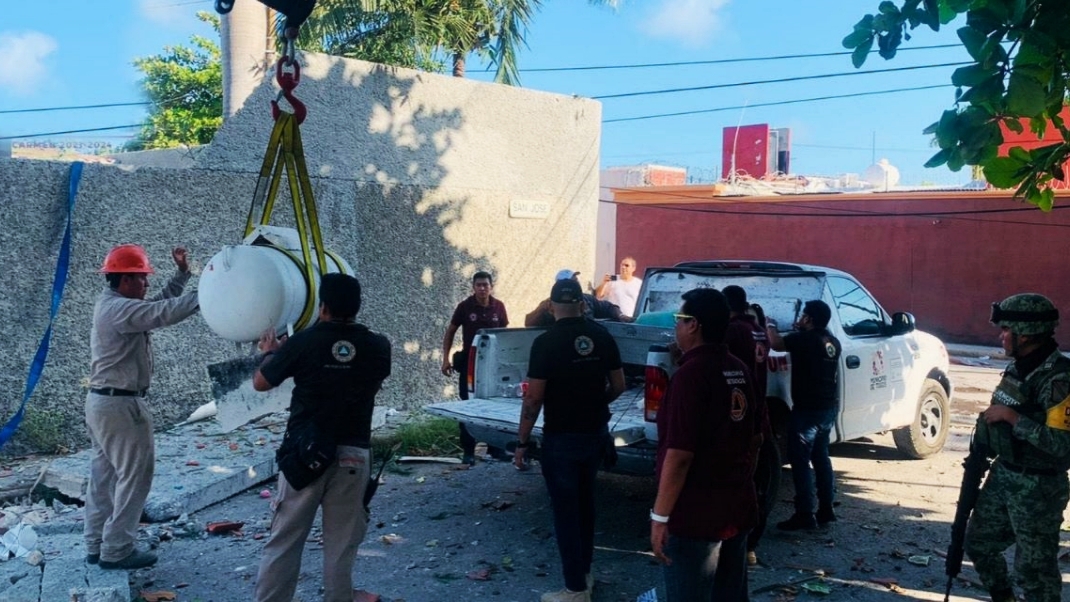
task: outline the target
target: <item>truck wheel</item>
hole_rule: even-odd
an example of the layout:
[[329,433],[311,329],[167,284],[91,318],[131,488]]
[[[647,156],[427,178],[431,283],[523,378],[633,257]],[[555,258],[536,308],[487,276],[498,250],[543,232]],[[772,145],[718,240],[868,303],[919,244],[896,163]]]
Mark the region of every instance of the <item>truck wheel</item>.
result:
[[939,452],[945,444],[950,429],[950,406],[948,396],[942,385],[933,379],[926,379],[919,401],[917,414],[913,424],[893,431],[893,439],[898,450],[910,458],[921,459]]

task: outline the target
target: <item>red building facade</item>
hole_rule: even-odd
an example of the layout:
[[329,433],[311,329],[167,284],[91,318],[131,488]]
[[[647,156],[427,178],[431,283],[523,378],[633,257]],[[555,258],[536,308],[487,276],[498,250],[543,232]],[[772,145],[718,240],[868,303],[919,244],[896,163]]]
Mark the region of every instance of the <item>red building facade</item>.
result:
[[1017,292],[1039,292],[1053,299],[1067,323],[1070,313],[1070,195],[1057,197],[1055,210],[1046,213],[1010,198],[1010,193],[997,191],[903,192],[739,198],[718,198],[716,186],[622,188],[614,191],[617,208],[616,247],[618,255],[635,256],[640,270],[689,260],[716,259],[776,260],[824,265],[853,273],[890,312],[909,311],[915,315],[919,327],[953,342],[998,346],[998,332],[988,321],[991,303]]

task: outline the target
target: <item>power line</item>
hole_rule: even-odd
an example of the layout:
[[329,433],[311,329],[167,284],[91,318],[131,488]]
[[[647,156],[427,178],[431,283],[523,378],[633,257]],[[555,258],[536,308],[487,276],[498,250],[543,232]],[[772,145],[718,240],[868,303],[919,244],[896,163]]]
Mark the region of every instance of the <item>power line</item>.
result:
[[873,151],[871,150],[894,152],[925,153],[933,154],[936,150],[932,148],[926,149],[907,149],[880,147],[839,146],[835,145],[806,144],[804,143],[793,143],[794,146],[809,148],[813,148],[837,150],[864,151]]
[[[683,66],[730,64],[811,58],[816,58],[852,55],[850,51],[768,56],[758,57],[745,57],[726,59],[637,64],[543,68],[519,69],[522,73],[545,72],[559,72],[655,68]],[[961,47],[961,44],[943,44],[937,45],[902,48],[897,51],[940,49]],[[491,71],[489,67],[484,71]],[[879,52],[873,49],[872,53]]]
[[132,106],[140,106],[153,104],[152,102],[144,101],[138,102],[110,103],[104,104],[88,105],[66,106],[25,109],[16,109],[0,110],[0,114],[11,114],[75,110],[81,110]]
[[804,103],[847,98],[916,91],[947,87],[952,84],[938,84],[933,85],[883,90],[836,95],[760,103],[751,103],[744,105],[668,113],[611,119],[604,119],[602,124],[670,117],[727,111],[732,111],[752,108]]
[[776,83],[785,83],[790,82],[874,74],[898,72],[949,67],[957,67],[972,64],[967,62],[959,62],[955,63],[947,63],[862,71],[843,72],[773,79],[710,85],[704,86],[624,93],[589,97],[596,100],[601,100],[642,96],[727,88]]
[[[819,97],[762,103],[748,104],[747,108],[794,104],[827,100],[932,89],[949,86],[951,84],[938,84],[936,85],[904,88]],[[734,106],[683,112],[603,120],[602,123],[610,123],[667,117],[735,110],[741,110],[744,106]],[[99,128],[72,130],[64,132],[52,132],[11,136],[1,136],[0,140],[39,137],[72,133],[79,133],[141,127],[141,123],[137,125],[113,126]],[[2,113],[79,109],[113,106],[121,106],[153,103],[115,103],[106,105],[93,105],[0,111]],[[856,150],[872,150],[860,147]],[[167,104],[170,100],[160,104]]]
[[0,114],[10,114],[60,111],[73,110],[84,110],[106,108],[132,106],[142,106],[155,104],[162,107],[169,107],[171,104],[183,99],[187,96],[181,95],[156,102],[152,101],[122,102],[88,105],[80,105],[49,107],[26,109],[12,109],[0,110]]
[[11,136],[0,136],[0,140],[8,140],[39,137],[91,132],[114,130],[133,128],[141,128],[145,124],[132,124],[134,125],[112,126],[104,127],[51,132],[40,133]]
[[[995,209],[983,209],[943,212],[934,211],[905,213],[882,212],[840,208],[845,213],[827,213],[818,208],[800,204],[795,206],[815,210],[809,213],[786,211],[761,212],[707,208],[699,208],[665,204],[634,205],[615,201],[601,201],[619,205],[626,205],[686,212],[731,215],[746,215],[756,217],[856,218],[876,217],[881,218],[936,218],[1018,225],[1070,228],[1070,224],[1055,224],[1040,222],[1028,222],[1013,220],[991,220],[967,217],[977,215],[1032,212],[1040,211],[1034,207]],[[653,191],[643,191],[653,195],[659,195],[698,200],[718,204],[742,202],[754,204],[772,204],[768,201],[748,200],[744,197],[721,197],[693,196],[684,194]],[[1070,209],[1070,205],[1059,205],[1052,208],[1052,211]],[[896,200],[891,198],[874,197],[873,201]]]

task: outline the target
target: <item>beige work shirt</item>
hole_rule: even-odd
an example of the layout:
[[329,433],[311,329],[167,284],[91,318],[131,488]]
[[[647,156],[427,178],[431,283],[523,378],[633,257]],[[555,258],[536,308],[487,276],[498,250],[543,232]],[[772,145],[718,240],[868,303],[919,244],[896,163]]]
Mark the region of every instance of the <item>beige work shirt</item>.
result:
[[96,303],[90,341],[92,358],[89,383],[91,388],[103,388],[110,387],[135,391],[141,391],[149,387],[153,362],[150,335],[150,330],[175,324],[195,313],[199,307],[197,293],[181,294],[190,277],[189,272],[179,272],[172,277],[163,291],[151,298],[143,300],[124,297],[110,287],[103,290]]

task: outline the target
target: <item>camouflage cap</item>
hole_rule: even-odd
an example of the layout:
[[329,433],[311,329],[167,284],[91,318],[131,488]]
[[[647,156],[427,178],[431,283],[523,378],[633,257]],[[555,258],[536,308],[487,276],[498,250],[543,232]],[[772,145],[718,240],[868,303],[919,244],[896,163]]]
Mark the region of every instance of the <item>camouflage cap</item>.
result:
[[1008,328],[1013,332],[1020,335],[1034,335],[1052,333],[1058,325],[1058,311],[1050,299],[1042,295],[1034,293],[1020,293],[1009,297],[998,303],[993,303],[991,321],[995,325]]

